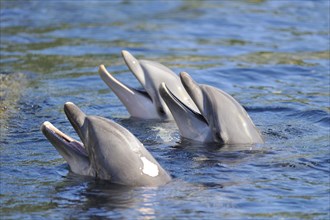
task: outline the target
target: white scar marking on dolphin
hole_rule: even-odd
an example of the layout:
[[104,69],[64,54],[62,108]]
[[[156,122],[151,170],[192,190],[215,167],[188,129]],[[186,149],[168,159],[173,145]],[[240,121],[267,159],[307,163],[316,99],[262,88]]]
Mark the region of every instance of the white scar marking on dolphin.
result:
[[141,157],[141,159],[143,163],[143,167],[142,171],[143,173],[148,175],[152,177],[154,177],[158,176],[159,173],[158,166],[151,162],[145,157]]

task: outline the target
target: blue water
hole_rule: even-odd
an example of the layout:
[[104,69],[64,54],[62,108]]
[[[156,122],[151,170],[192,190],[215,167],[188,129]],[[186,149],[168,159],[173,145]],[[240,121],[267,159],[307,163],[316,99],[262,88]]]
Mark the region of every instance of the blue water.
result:
[[[1,79],[0,120],[1,124],[0,169],[0,213],[1,219],[94,219],[98,217],[131,219],[330,219],[330,161],[329,38],[329,1],[287,1],[283,0],[217,1],[13,1],[1,0],[0,18],[1,36]],[[134,87],[139,87],[139,83],[129,71],[120,55],[122,49],[130,51],[136,57],[160,62],[177,72],[186,71],[198,82],[218,87],[233,95],[246,109],[266,140],[262,145],[223,147],[182,142],[174,122],[131,120],[125,108],[97,74],[98,65],[104,64],[117,78]],[[157,188],[143,187],[134,188],[118,186],[73,174],[55,149],[44,137],[39,130],[41,123],[47,120],[68,134],[76,136],[63,111],[63,103],[72,101],[87,113],[110,118],[125,126],[143,142],[146,147],[173,177],[173,182]]]

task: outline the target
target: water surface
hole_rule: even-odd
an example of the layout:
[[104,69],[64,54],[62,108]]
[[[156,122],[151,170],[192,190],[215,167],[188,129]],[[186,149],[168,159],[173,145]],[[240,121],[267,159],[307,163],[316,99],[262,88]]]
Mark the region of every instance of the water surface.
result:
[[[0,191],[1,215],[3,219],[69,218],[86,219],[98,217],[133,219],[179,219],[184,218],[213,219],[281,218],[298,219],[329,219],[330,189],[329,104],[329,1],[153,1],[2,1],[0,13],[1,41],[1,102]],[[261,145],[223,147],[182,142],[175,124],[171,122],[132,120],[118,99],[103,82],[97,74],[98,65],[103,64],[119,79],[134,87],[140,86],[128,69],[119,55],[122,49],[128,50],[137,57],[158,61],[177,72],[188,71],[196,81],[218,87],[233,95],[246,109],[264,136],[266,143]],[[70,172],[64,160],[39,131],[41,123],[47,120],[70,135],[76,136],[63,112],[63,104],[68,101],[74,102],[87,113],[110,118],[130,129],[173,177],[173,181],[164,186],[155,188],[146,187],[134,188],[112,185],[107,182],[78,176]]]

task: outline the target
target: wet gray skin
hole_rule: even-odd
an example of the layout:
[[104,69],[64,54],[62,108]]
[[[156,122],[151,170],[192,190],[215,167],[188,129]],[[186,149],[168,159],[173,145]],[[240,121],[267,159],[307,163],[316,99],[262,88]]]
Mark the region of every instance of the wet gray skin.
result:
[[188,73],[182,72],[180,75],[181,80],[186,90],[199,109],[199,112],[194,111],[187,106],[177,97],[171,92],[166,83],[162,83],[159,89],[162,97],[170,109],[178,127],[182,137],[199,142],[212,142],[224,144],[245,144],[262,143],[264,142],[260,133],[243,107],[231,96],[225,92],[212,86],[206,85],[198,84],[190,77]]
[[173,71],[161,64],[156,62],[145,60],[138,60],[127,51],[121,51],[125,62],[131,71],[141,84],[145,91],[142,91],[131,88],[120,82],[109,73],[102,64],[99,68],[99,73],[104,82],[107,84],[118,97],[125,106],[132,117],[144,119],[172,119],[172,115],[171,112],[159,94],[160,83],[165,82],[175,96],[179,97],[181,101],[190,108],[198,112],[198,109],[184,88],[178,76]]
[[72,103],[65,103],[64,110],[69,120],[80,138],[82,143],[75,140],[54,127],[50,122],[44,122],[41,127],[42,132],[68,163],[71,171],[77,174],[93,177],[110,181],[117,184],[132,186],[157,186],[165,184],[171,180],[170,175],[165,171],[137,138],[125,128],[114,122],[108,119],[96,116],[87,116],[76,106]]

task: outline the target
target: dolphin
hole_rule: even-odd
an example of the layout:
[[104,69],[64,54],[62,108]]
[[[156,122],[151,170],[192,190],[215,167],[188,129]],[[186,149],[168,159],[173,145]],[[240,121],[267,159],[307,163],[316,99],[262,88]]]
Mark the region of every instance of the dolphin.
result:
[[245,144],[264,143],[263,139],[260,133],[243,107],[231,96],[225,92],[217,88],[208,85],[198,84],[192,79],[187,72],[180,73],[180,78],[184,87],[200,111],[197,112],[185,105],[171,90],[166,83],[162,83],[159,89],[162,97],[171,111],[177,125],[179,129],[180,135],[184,138],[200,142],[210,142],[224,144]]
[[193,102],[181,83],[180,78],[172,70],[161,64],[153,61],[145,60],[138,60],[131,54],[127,51],[123,50],[122,55],[125,62],[131,71],[138,80],[144,89],[144,91],[131,88],[119,81],[111,74],[107,70],[104,65],[99,65],[99,74],[102,79],[112,90],[118,97],[125,106],[132,117],[143,119],[173,119],[171,112],[159,94],[159,88],[162,82],[165,82],[175,96],[179,97],[182,102],[190,108],[198,112],[198,109],[194,102]]
[[64,110],[70,122],[80,138],[80,142],[65,134],[59,130],[47,121],[42,124],[41,131],[68,163],[71,171],[77,174],[110,181],[117,184],[131,186],[157,186],[165,184],[171,180],[170,176],[160,165],[137,138],[125,128],[111,120],[97,116],[86,116],[77,106],[70,102],[64,104]]

